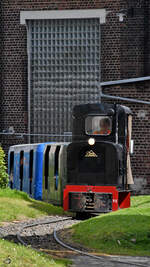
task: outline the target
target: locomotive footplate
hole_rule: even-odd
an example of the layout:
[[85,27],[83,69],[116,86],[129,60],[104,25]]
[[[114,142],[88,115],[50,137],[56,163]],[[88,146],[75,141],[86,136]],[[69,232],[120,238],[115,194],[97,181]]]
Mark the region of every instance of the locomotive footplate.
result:
[[69,192],[69,209],[70,211],[83,212],[108,212],[112,211],[112,194],[110,193],[95,193],[83,192]]

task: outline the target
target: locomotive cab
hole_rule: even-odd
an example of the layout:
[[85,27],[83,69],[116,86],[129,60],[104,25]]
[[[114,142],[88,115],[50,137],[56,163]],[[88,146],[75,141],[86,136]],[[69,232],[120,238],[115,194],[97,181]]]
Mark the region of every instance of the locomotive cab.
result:
[[72,142],[67,149],[67,184],[64,193],[64,209],[67,210],[79,212],[106,212],[130,206],[130,191],[127,189],[129,184],[133,183],[131,169],[129,152],[131,139],[131,128],[132,116],[131,111],[128,107],[112,104],[100,103],[102,104],[88,104],[75,106],[73,113],[73,133]]

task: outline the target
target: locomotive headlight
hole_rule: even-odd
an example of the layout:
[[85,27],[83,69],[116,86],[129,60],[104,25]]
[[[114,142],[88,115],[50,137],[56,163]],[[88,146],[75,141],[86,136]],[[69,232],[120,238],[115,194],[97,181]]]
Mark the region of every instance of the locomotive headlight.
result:
[[95,143],[95,139],[93,138],[89,138],[88,143],[90,145],[94,145]]

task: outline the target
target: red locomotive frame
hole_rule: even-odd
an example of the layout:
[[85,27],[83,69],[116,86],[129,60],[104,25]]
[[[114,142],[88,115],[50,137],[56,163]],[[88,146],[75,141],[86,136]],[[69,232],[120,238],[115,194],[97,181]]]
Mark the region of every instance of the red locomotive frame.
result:
[[65,211],[68,211],[69,209],[69,193],[74,192],[89,193],[87,192],[96,193],[111,193],[112,195],[112,211],[115,211],[119,209],[128,208],[130,207],[130,192],[128,191],[120,191],[114,186],[95,186],[77,185],[67,185],[64,190],[63,197],[63,207]]

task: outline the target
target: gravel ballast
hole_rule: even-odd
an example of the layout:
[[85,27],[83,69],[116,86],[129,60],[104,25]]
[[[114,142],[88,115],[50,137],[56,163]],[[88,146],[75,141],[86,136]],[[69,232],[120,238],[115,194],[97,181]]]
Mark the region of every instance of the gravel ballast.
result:
[[[18,243],[17,235],[20,231],[20,236],[23,241],[24,242],[28,245],[40,250],[52,254],[50,255],[54,255],[62,257],[71,257],[69,256],[75,253],[69,251],[67,254],[67,250],[55,242],[57,241],[54,240],[53,233],[54,229],[60,230],[79,222],[78,220],[71,219],[71,218],[68,220],[60,221],[48,224],[43,224],[41,223],[60,220],[65,219],[68,217],[58,216],[47,216],[37,219],[32,219],[25,221],[20,221],[22,222],[15,221],[11,223],[4,223],[0,228],[0,238]],[[35,224],[36,223],[40,223],[40,225],[31,227],[32,228],[27,228],[22,231],[22,228],[31,224]]]

